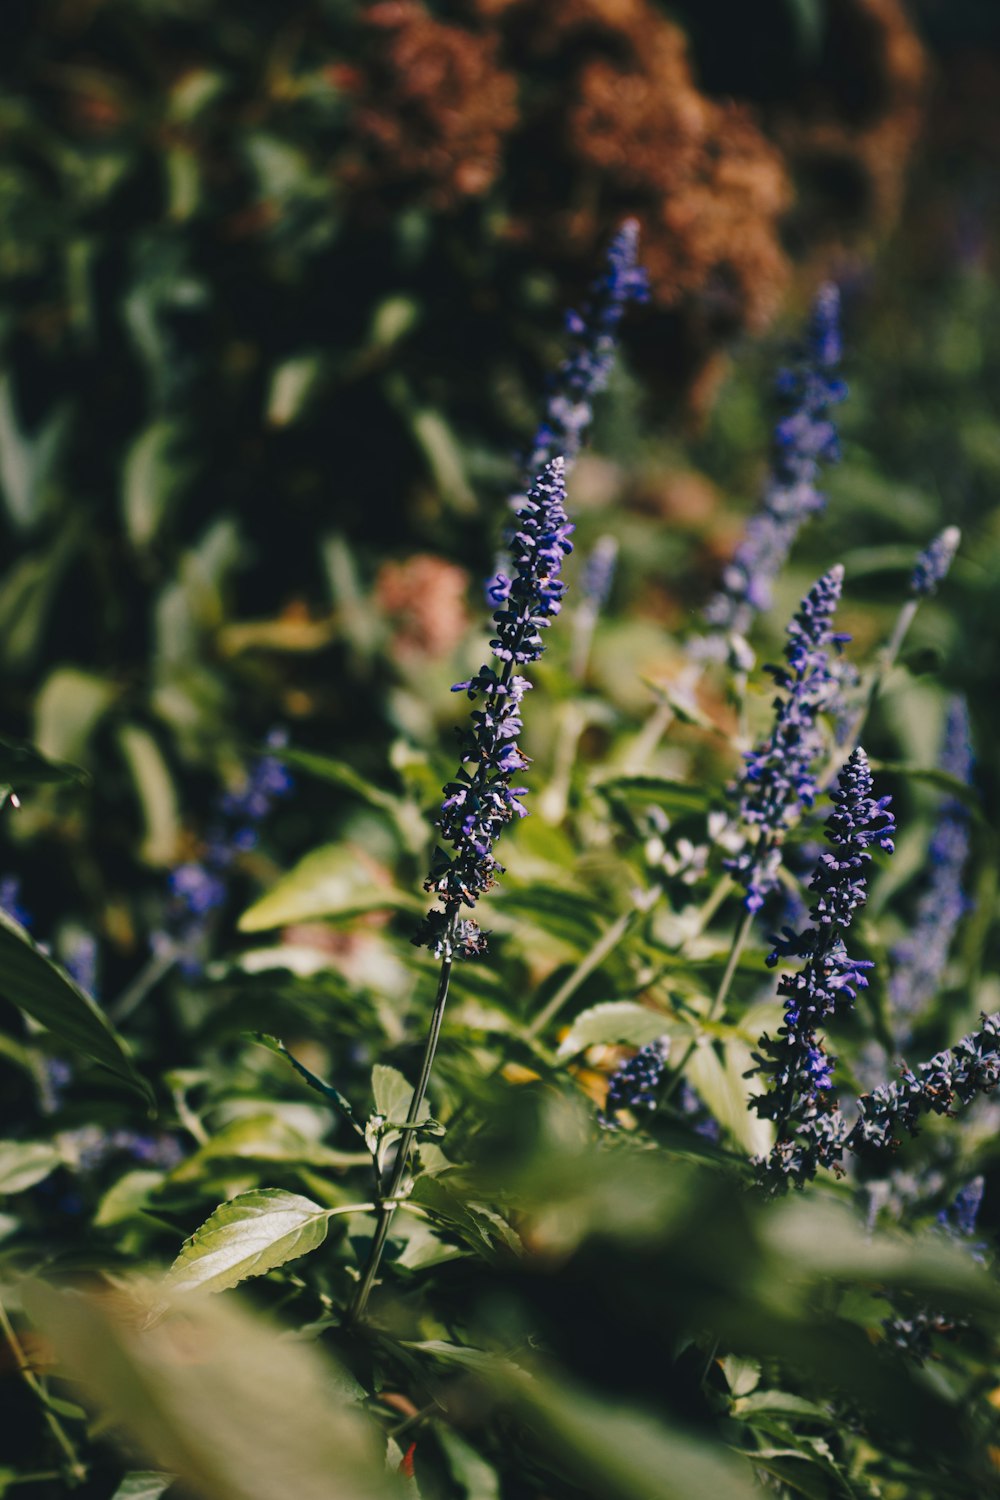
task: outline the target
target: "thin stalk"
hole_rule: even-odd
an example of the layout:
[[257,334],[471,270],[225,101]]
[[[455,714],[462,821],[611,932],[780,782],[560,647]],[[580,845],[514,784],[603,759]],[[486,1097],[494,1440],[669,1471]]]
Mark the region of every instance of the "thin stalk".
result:
[[87,1477],[87,1469],[82,1463],[74,1445],[56,1415],[48,1405],[45,1390],[33,1370],[2,1303],[0,1303],[0,1326],[14,1359],[21,1378],[41,1404],[44,1416],[54,1438],[65,1456],[70,1474],[74,1483],[83,1483]]
[[448,954],[443,958],[431,1021],[418,1082],[411,1100],[388,1189],[380,1198],[376,1231],[369,1251],[368,1260],[348,1316],[350,1323],[359,1321],[364,1315],[378,1272],[403,1181],[407,1170],[419,1115],[426,1096],[440,1035],[450,982],[453,960]]
[[921,602],[919,598],[910,598],[903,605],[898,615],[891,635],[870,675],[862,701],[853,718],[844,739],[820,783],[819,790],[826,791],[840,771],[859,740],[869,715],[888,675],[894,666],[907,634]]
[[[753,914],[745,910],[742,919],[734,934],[724,972],[706,1018],[707,1022],[713,1022],[722,1011],[752,926]],[[679,1085],[685,1069],[698,1045],[697,1039],[691,1039],[662,1095],[661,1102],[667,1103]]]
[[426,1406],[410,1415],[393,1427],[389,1429],[386,1435],[389,1439],[398,1441],[398,1439],[419,1425],[435,1416],[444,1416],[444,1409],[439,1401],[431,1401]]
[[647,913],[659,898],[661,892],[659,887],[653,887],[637,896],[635,905],[617,919],[600,937],[535,1018],[524,1034],[529,1039],[533,1039],[542,1033],[570,998],[624,938],[638,917]]
[[117,1025],[132,1014],[176,963],[178,954],[175,949],[166,948],[151,955],[144,966],[116,1000],[107,1009],[108,1016]]

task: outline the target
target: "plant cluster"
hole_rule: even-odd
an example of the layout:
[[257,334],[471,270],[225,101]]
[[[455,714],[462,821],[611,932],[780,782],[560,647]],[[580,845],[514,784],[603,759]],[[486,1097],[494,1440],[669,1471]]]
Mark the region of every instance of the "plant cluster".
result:
[[[0,1330],[7,1352],[15,1439],[0,1488],[134,1500],[181,1492],[222,1500],[418,1494],[432,1500],[604,1499],[746,1500],[763,1486],[787,1496],[978,1497],[995,1482],[1000,1305],[991,1252],[1000,1024],[990,963],[992,849],[981,816],[968,707],[909,644],[963,581],[958,529],[922,526],[918,544],[831,557],[808,588],[791,558],[802,521],[820,511],[819,468],[840,450],[832,410],[846,399],[838,290],[823,284],[791,375],[782,375],[772,469],[714,602],[636,698],[602,689],[602,634],[615,632],[618,536],[588,538],[572,494],[623,316],[646,294],[637,226],[627,221],[567,334],[570,348],[552,380],[486,593],[493,617],[488,642],[462,641],[457,771],[435,724],[404,707],[384,775],[273,733],[233,768],[200,837],[172,861],[146,919],[150,956],[100,1002],[92,994],[110,939],[67,920],[30,935],[19,885],[0,883],[0,994],[13,1010],[0,1047],[19,1118],[0,1150]],[[12,821],[92,795],[67,749],[0,741],[0,776]],[[303,787],[330,789],[349,808],[335,838],[318,846],[308,818],[289,869],[271,827],[292,825]],[[786,619],[783,665],[756,665],[773,605]],[[932,733],[911,737],[898,701],[923,692]],[[866,563],[896,618],[867,606]],[[416,7],[375,6],[377,24],[404,24]],[[132,724],[126,752],[148,764],[150,741]],[[614,674],[633,672],[619,640]]]

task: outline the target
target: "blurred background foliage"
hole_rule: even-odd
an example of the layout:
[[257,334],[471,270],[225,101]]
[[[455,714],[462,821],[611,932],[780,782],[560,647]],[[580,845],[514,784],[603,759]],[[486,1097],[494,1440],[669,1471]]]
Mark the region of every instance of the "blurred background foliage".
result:
[[[926,1049],[952,1040],[997,998],[993,828],[1000,813],[997,586],[1000,581],[1000,19],[991,0],[404,0],[240,0],[6,0],[0,20],[0,678],[3,729],[89,771],[90,783],[39,789],[0,829],[2,872],[16,872],[35,933],[67,954],[84,929],[99,938],[98,990],[117,997],[145,962],[163,918],[167,871],[201,851],[219,797],[275,724],[339,765],[292,764],[297,783],[263,845],[239,860],[227,920],[319,843],[312,865],[244,917],[242,967],[217,966],[210,991],[172,976],[127,1028],[140,1059],[171,1070],[160,1101],[202,1144],[163,1181],[163,1164],[116,1174],[102,1157],[86,1181],[103,1255],[168,1257],[225,1192],[267,1181],[339,1201],[330,1117],[240,1033],[282,1023],[315,1068],[331,1063],[357,1098],[382,1056],[411,1069],[430,976],[388,933],[408,935],[426,866],[429,809],[452,762],[450,685],[481,659],[481,592],[547,375],[561,357],[563,309],[579,300],[617,223],[636,214],[653,295],[626,320],[623,359],[570,489],[582,554],[609,532],[620,544],[617,580],[580,688],[567,637],[542,665],[527,732],[538,811],[511,842],[511,877],[489,915],[503,963],[463,969],[441,1086],[454,1103],[494,1060],[483,1042],[504,1006],[547,997],[628,893],[634,866],[614,865],[586,792],[590,769],[627,763],[630,736],[684,663],[675,637],[696,621],[760,488],[773,416],[772,373],[821,276],[843,286],[849,391],[829,509],[802,539],[760,643],[764,661],[806,584],[838,558],[848,566],[844,616],[860,659],[883,637],[916,549],[948,522],[966,534],[944,601],[925,606],[876,714],[868,747],[887,762],[935,763],[945,690],[968,693],[978,757],[977,908],[962,933],[961,985],[925,1025]],[[695,1429],[737,1418],[785,1358],[802,1371],[801,1390],[756,1415],[775,1424],[774,1478],[807,1494],[844,1493],[832,1461],[857,1435],[849,1382],[863,1377],[883,1444],[871,1470],[886,1495],[922,1494],[910,1466],[920,1442],[933,1445],[941,1494],[982,1494],[994,1359],[977,1345],[966,1364],[887,1378],[867,1348],[884,1312],[875,1283],[995,1320],[995,1296],[936,1245],[863,1272],[865,1247],[845,1229],[825,1260],[791,1215],[765,1229],[740,1192],[701,1178],[597,1180],[576,1116],[531,1119],[523,1100],[478,1147],[477,1172],[515,1182],[542,1272],[497,1267],[496,1244],[464,1207],[437,1205],[451,1234],[479,1243],[491,1273],[441,1257],[430,1334],[400,1291],[389,1367],[438,1392],[450,1334],[502,1345],[498,1329],[545,1327],[556,1374],[528,1425],[538,1440],[502,1493],[578,1494],[551,1466],[584,1444],[586,1404],[558,1369]],[[933,787],[887,775],[907,837],[873,904],[898,895],[881,942],[904,932],[936,804]],[[447,1428],[421,1446],[425,1494],[491,1500],[499,1492]],[[60,1267],[87,1260],[95,1236],[62,1177],[29,1217],[29,1246],[54,1255],[46,1215],[61,1216]],[[763,1374],[729,1366],[691,1395],[711,1353],[678,1329],[670,1276]],[[734,754],[695,723],[674,732],[655,762],[668,776],[726,780]],[[749,1152],[755,1145],[738,1073],[754,1028],[749,1019],[703,1088]],[[673,940],[664,926],[659,946],[611,959],[580,1000],[637,990]],[[974,1166],[996,1187],[1000,1164],[989,1118],[962,1150],[940,1143],[941,1193]],[[65,1121],[121,1128],[129,1111],[83,1072]],[[615,1470],[611,1444],[592,1460],[604,1494],[659,1494],[655,1443],[640,1474]],[[37,1080],[3,1056],[4,1114],[34,1110]],[[784,1419],[833,1381],[843,1400],[812,1427]],[[258,1294],[307,1315],[318,1310],[290,1277]],[[644,1374],[666,1345],[680,1362],[651,1397]],[[474,1383],[458,1397],[472,1434],[484,1399]],[[784,1322],[769,1290],[799,1275]],[[413,1236],[409,1271],[439,1252]],[[729,708],[709,685],[702,706],[723,722]],[[337,1266],[319,1274],[320,1296],[339,1295]],[[630,1298],[609,1304],[624,1259]],[[578,1081],[599,1098],[603,1075],[580,1069]],[[258,943],[279,932],[280,962]],[[417,1336],[442,1348],[403,1354]],[[569,736],[581,762],[559,761]]]

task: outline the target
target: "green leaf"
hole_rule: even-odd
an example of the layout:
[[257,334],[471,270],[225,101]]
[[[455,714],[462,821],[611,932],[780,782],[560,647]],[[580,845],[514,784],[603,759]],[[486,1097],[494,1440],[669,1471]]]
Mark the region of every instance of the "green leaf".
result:
[[34,731],[38,749],[43,755],[58,760],[84,755],[94,729],[118,694],[118,687],[101,677],[74,667],[60,667],[50,673],[35,698]]
[[261,1189],[242,1194],[219,1206],[206,1222],[188,1239],[164,1278],[167,1292],[219,1292],[234,1287],[247,1278],[260,1275],[316,1249],[327,1237],[329,1212],[305,1197],[279,1189]]
[[24,1011],[68,1045],[101,1065],[140,1094],[151,1106],[154,1097],[148,1085],[137,1073],[122,1042],[92,999],[61,969],[38,948],[23,928],[4,912],[0,910],[0,996]]
[[591,1006],[576,1017],[570,1030],[560,1044],[557,1055],[562,1058],[571,1057],[596,1044],[618,1044],[642,1047],[669,1032],[672,1019],[659,1012],[631,1001],[608,1001]]
[[603,1500],[753,1500],[759,1494],[748,1466],[731,1457],[722,1447],[631,1408],[591,1395],[548,1373],[527,1372],[495,1358],[491,1371],[482,1372],[513,1405],[516,1413],[561,1467],[574,1477],[588,1495],[601,1495]]
[[10,519],[19,530],[28,530],[37,524],[44,516],[49,485],[68,422],[69,410],[65,405],[57,406],[34,436],[29,436],[19,424],[11,378],[7,372],[0,377],[0,483]]
[[160,1473],[174,1474],[186,1493],[219,1500],[393,1500],[408,1493],[402,1481],[385,1472],[384,1445],[372,1423],[344,1393],[343,1374],[315,1344],[283,1339],[275,1328],[225,1298],[184,1302],[183,1318],[140,1327],[134,1317],[117,1316],[107,1302],[35,1284],[24,1289],[29,1313],[52,1344],[63,1366]]
[[15,1194],[23,1191],[42,1181],[63,1162],[61,1153],[48,1142],[36,1142],[0,1141],[0,1194]]
[[124,461],[122,504],[127,533],[136,547],[145,548],[154,540],[160,529],[174,495],[185,485],[188,475],[188,466],[179,456],[182,432],[177,423],[161,419],[149,427],[131,444]]
[[266,420],[270,427],[287,427],[303,414],[316,391],[323,372],[322,356],[315,352],[306,352],[292,356],[278,364],[272,372],[267,400]]
[[126,1474],[111,1500],[158,1500],[174,1481],[175,1476],[151,1470],[135,1470]]
[[622,800],[633,806],[657,806],[676,816],[704,811],[709,804],[710,794],[706,787],[676,781],[666,777],[651,775],[617,775],[595,782],[595,790],[609,800]]
[[148,1205],[151,1195],[164,1180],[164,1172],[147,1169],[136,1169],[124,1173],[101,1198],[93,1222],[96,1227],[108,1227],[133,1218]]
[[142,858],[150,864],[163,867],[172,864],[176,857],[180,831],[179,816],[174,782],[157,742],[146,729],[134,724],[123,724],[118,731],[119,744],[130,769],[144,816],[145,832],[141,850]]
[[217,1163],[243,1161],[336,1169],[357,1165],[368,1159],[361,1154],[339,1151],[307,1137],[276,1113],[260,1113],[230,1121],[171,1172],[170,1179],[173,1183],[194,1182],[211,1173]]
[[424,905],[412,895],[375,881],[367,871],[360,855],[345,845],[331,844],[312,851],[241,916],[238,926],[242,932],[260,932],[287,925],[321,918],[341,920],[371,911],[393,909],[423,913]]
[[695,1048],[686,1070],[689,1080],[716,1119],[750,1155],[766,1154],[774,1138],[769,1123],[748,1112],[748,1101],[759,1089],[759,1084],[743,1076],[752,1066],[753,1060],[749,1047],[735,1038],[728,1038],[724,1044],[722,1061],[712,1045],[705,1043]]
[[48,759],[32,746],[26,743],[20,743],[0,736],[0,786],[8,787],[18,792],[27,787],[46,784],[62,784],[70,782],[84,782],[89,778],[81,768],[72,765],[56,763]]
[[466,1500],[500,1500],[500,1482],[495,1469],[462,1437],[445,1423],[440,1423],[436,1430],[438,1439],[445,1453],[453,1478],[465,1492]]
[[280,1039],[263,1032],[248,1033],[255,1042],[286,1060],[295,1069],[308,1085],[331,1102],[342,1116],[358,1134],[364,1137],[364,1131],[356,1119],[351,1105],[344,1095],[334,1086],[321,1079],[307,1068],[288,1050]]
[[286,747],[282,752],[282,761],[290,767],[338,786],[353,793],[366,803],[387,815],[397,828],[407,848],[414,852],[424,849],[428,839],[429,828],[422,811],[414,802],[389,793],[370,781],[345,762],[330,757]]

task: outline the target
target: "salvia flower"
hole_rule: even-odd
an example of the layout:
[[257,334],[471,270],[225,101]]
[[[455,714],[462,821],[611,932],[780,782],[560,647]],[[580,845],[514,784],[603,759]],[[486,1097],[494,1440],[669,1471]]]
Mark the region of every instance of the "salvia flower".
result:
[[525,465],[525,474],[531,478],[556,456],[562,457],[568,468],[575,461],[592,420],[592,399],[606,387],[614,364],[618,329],[628,303],[645,301],[648,296],[648,279],[645,270],[637,264],[639,229],[636,219],[626,220],[609,245],[605,270],[593,281],[587,301],[581,311],[567,313],[566,326],[572,343],[571,352],[555,374],[546,400],[544,414]]
[[836,1165],[842,1151],[843,1123],[830,1098],[835,1059],[827,1054],[820,1029],[839,1007],[853,1003],[859,989],[866,987],[871,963],[850,957],[843,936],[867,898],[867,880],[873,845],[891,853],[895,828],[887,797],[874,798],[872,777],[865,752],[859,747],[851,754],[830,797],[835,806],[825,825],[828,848],[821,854],[809,886],[815,896],[806,930],[798,933],[786,929],[766,961],[771,966],[788,957],[805,960],[798,973],[783,973],[777,991],[784,999],[784,1020],[775,1040],[766,1034],[760,1038],[756,1070],[767,1079],[767,1092],[751,1101],[758,1115],[777,1123],[777,1141],[768,1159],[757,1162],[761,1182],[773,1191],[811,1179],[820,1165]]
[[915,598],[923,598],[932,596],[949,571],[961,540],[961,532],[957,527],[951,526],[942,531],[918,556],[911,579],[910,591]]
[[[933,1334],[951,1335],[966,1325],[925,1306],[917,1304],[908,1308],[906,1315],[897,1315],[884,1319],[882,1325],[890,1344],[921,1364],[933,1355]],[[968,1242],[976,1232],[985,1184],[982,1175],[975,1177],[959,1190],[952,1203],[937,1215],[937,1227],[949,1240],[970,1250],[974,1260],[984,1264],[986,1247],[982,1242],[969,1246]]]
[[991,1094],[1000,1082],[1000,1012],[983,1015],[981,1028],[912,1070],[903,1063],[898,1081],[888,1082],[862,1096],[858,1103],[859,1117],[846,1135],[845,1148],[862,1156],[896,1148],[905,1134],[915,1135],[924,1114],[952,1115],[957,1105],[967,1105],[980,1094]]
[[619,548],[618,540],[613,535],[602,535],[595,543],[588,556],[580,578],[580,593],[584,604],[597,613],[605,607],[611,592]]
[[663,1036],[641,1047],[633,1057],[619,1067],[610,1077],[602,1119],[603,1124],[613,1127],[615,1114],[622,1110],[651,1112],[656,1106],[658,1092],[670,1050],[670,1037]]
[[268,737],[269,753],[255,760],[240,785],[220,798],[216,819],[209,829],[201,857],[176,866],[169,875],[170,903],[166,930],[154,938],[154,947],[175,957],[182,971],[192,977],[201,972],[205,940],[211,915],[223,905],[227,896],[229,871],[238,855],[256,847],[260,825],[277,799],[287,794],[293,783],[279,756],[288,739],[284,731],[274,730]]
[[833,616],[841,594],[844,570],[838,565],[814,584],[788,627],[784,666],[767,666],[780,692],[774,701],[775,717],[771,737],[745,757],[745,769],[738,788],[742,820],[757,830],[756,841],[726,863],[726,867],[746,890],[745,905],[750,913],[759,910],[769,892],[776,889],[782,836],[804,808],[811,808],[817,795],[816,764],[825,746],[819,716],[834,705],[841,687],[830,657],[850,637],[833,631]]
[[841,457],[837,430],[829,415],[830,409],[845,398],[848,390],[837,374],[842,356],[839,290],[829,282],[818,291],[802,355],[795,367],[780,372],[777,391],[792,407],[775,427],[773,463],[759,510],[749,521],[746,533],[723,577],[722,586],[706,608],[706,619],[716,630],[744,637],[757,613],[771,606],[773,582],[782,569],[801,526],[812,515],[824,508],[827,497],[816,487],[823,465],[836,462]]
[[487,663],[472,678],[453,687],[478,705],[471,714],[472,727],[460,734],[461,763],[454,779],[447,783],[438,826],[449,850],[437,848],[425,889],[436,894],[445,909],[430,911],[414,940],[442,957],[482,951],[485,942],[474,921],[458,918],[463,907],[472,909],[502,871],[493,850],[503,826],[526,811],[520,799],[527,789],[511,783],[530,763],[516,742],[522,728],[520,705],[531,684],[517,669],[539,659],[544,649],[542,632],[559,612],[565,588],[560,576],[563,559],[573,548],[569,538],[573,528],[566,516],[564,462],[558,457],[546,465],[517,512],[512,536],[513,578],[506,578],[494,618],[495,634],[489,645],[500,668]]
[[[970,848],[969,810],[956,796],[945,799],[928,852],[929,873],[908,934],[892,951],[893,973],[888,987],[897,1045],[905,1046],[910,1037],[912,1020],[920,1014],[937,991],[959,923],[971,905],[964,891],[963,875]],[[973,768],[967,703],[960,695],[950,701],[939,763],[941,770],[967,785]]]

